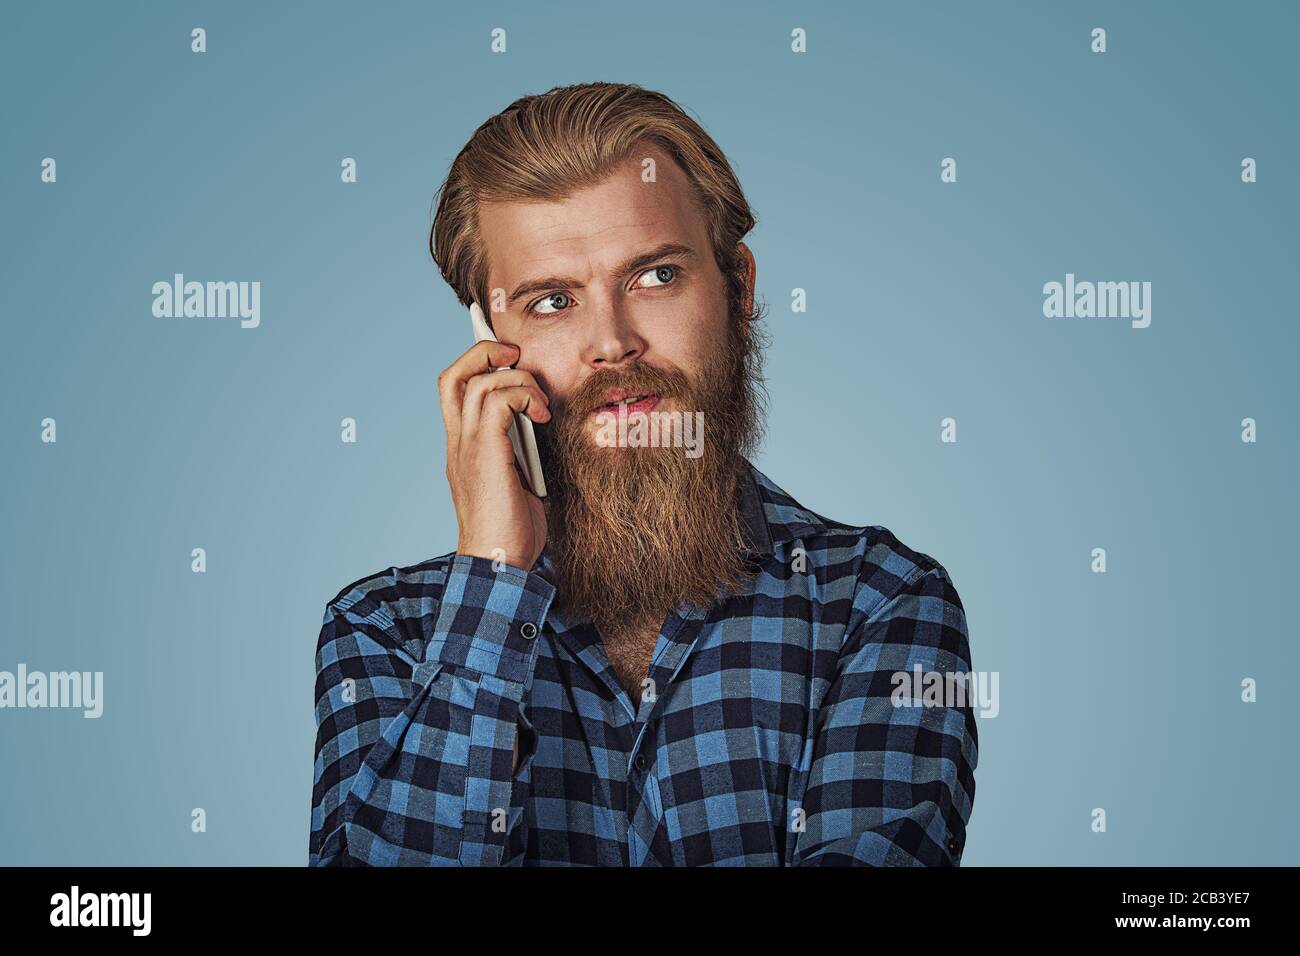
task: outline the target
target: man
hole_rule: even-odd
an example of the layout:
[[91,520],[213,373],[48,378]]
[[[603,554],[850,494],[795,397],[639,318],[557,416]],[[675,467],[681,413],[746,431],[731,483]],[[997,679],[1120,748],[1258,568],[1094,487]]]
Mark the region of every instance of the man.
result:
[[[430,241],[434,257],[461,302],[482,304],[498,341],[472,346],[438,377],[449,483],[460,529],[456,553],[359,579],[328,603],[317,649],[317,736],[310,862],[314,865],[892,865],[957,865],[973,800],[978,733],[966,701],[899,707],[896,674],[970,672],[964,608],[943,566],[878,527],[845,526],[805,509],[748,462],[761,432],[761,353],[753,255],[741,240],[755,221],[723,153],[702,128],[664,96],[633,86],[602,83],[568,87],[520,99],[480,128],[457,157],[442,188]],[[508,429],[515,412],[535,423],[548,497],[533,495],[515,461]],[[644,441],[651,418],[674,425],[665,441]]]

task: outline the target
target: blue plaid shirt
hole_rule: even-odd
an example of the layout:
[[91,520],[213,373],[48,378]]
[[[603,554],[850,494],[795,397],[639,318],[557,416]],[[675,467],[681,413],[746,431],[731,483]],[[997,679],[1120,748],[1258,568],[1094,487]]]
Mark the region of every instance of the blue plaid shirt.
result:
[[[621,685],[590,622],[566,620],[553,606],[552,567],[544,552],[531,571],[455,553],[369,576],[343,589],[327,606],[316,652],[316,744],[309,862],[314,865],[958,865],[973,804],[978,737],[972,706],[894,706],[897,672],[969,673],[971,664],[964,608],[945,569],[935,559],[907,548],[885,528],[844,526],[808,511],[750,465],[739,494],[750,557],[762,567],[749,590],[703,611],[672,614],[659,634],[639,707]],[[512,769],[518,727],[521,763]]]

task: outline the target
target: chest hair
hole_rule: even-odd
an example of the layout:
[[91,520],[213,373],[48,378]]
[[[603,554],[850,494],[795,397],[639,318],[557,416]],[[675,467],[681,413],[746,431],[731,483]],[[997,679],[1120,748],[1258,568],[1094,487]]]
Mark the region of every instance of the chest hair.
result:
[[634,704],[638,706],[644,689],[643,683],[649,675],[649,669],[659,631],[657,624],[620,630],[602,638],[607,657],[621,684],[628,692]]

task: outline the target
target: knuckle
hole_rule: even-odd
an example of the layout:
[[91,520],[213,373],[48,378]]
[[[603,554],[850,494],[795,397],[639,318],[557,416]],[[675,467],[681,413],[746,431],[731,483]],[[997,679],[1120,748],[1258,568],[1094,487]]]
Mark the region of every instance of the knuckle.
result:
[[508,413],[515,405],[518,396],[519,390],[513,387],[507,387],[494,392],[491,398],[494,404],[494,408],[497,414],[501,414]]

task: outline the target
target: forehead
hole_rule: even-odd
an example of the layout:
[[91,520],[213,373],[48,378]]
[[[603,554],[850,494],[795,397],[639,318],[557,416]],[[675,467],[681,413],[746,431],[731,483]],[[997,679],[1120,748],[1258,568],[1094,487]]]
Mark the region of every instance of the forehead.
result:
[[[489,288],[511,286],[529,278],[558,272],[573,273],[597,272],[634,254],[667,241],[685,242],[707,259],[708,223],[693,201],[692,190],[686,175],[669,155],[653,146],[635,149],[604,181],[557,200],[482,203],[479,207],[479,227],[489,263]],[[655,182],[643,181],[643,159],[655,160]]]

